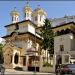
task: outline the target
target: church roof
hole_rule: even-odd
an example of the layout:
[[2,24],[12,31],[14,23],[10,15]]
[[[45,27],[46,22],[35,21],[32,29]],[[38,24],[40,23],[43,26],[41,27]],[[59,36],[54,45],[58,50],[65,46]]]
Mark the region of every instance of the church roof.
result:
[[31,10],[32,11],[31,7],[27,6],[25,6],[23,10]]
[[33,14],[36,13],[42,13],[46,15],[47,16],[46,12],[41,8],[36,8],[33,13]]
[[[35,37],[35,35],[29,32],[18,32],[17,36],[18,35],[29,34]],[[3,36],[2,38],[12,37],[10,36],[14,35],[12,34],[17,32],[13,32],[9,35]],[[36,38],[40,39],[41,41],[41,37],[36,36]]]
[[28,22],[32,23],[32,25],[36,26],[34,27],[38,26],[31,21],[29,20],[24,20],[22,21],[10,24],[5,26],[6,27],[13,25],[17,24],[15,23],[19,24],[24,22]]
[[12,10],[10,14],[13,16],[14,15],[19,15],[19,14],[16,9],[16,8],[15,6],[13,12]]

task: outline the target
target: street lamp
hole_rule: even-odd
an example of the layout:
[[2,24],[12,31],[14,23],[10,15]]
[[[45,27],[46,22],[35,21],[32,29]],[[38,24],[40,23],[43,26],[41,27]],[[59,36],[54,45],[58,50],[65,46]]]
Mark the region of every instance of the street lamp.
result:
[[[34,57],[35,57],[34,60],[34,67],[35,65],[34,70],[34,75],[36,74],[36,51]],[[35,29],[35,52],[36,50],[36,27]]]

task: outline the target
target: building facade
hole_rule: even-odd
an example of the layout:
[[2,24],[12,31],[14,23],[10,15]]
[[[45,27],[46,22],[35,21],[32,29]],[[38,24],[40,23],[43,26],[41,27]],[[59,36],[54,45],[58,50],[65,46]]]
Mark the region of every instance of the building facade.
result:
[[[7,31],[7,35],[3,37],[6,41],[6,44],[5,44],[3,49],[4,53],[3,51],[4,57],[4,62],[5,68],[9,68],[12,69],[17,67],[21,67],[25,70],[29,70],[29,67],[35,67],[36,65],[37,69],[39,68],[40,72],[43,68],[42,69],[43,63],[43,61],[47,60],[47,58],[45,58],[47,55],[47,51],[45,55],[44,49],[43,51],[41,48],[41,45],[42,39],[39,34],[36,33],[36,29],[39,27],[43,26],[44,22],[45,18],[46,20],[47,15],[45,11],[41,8],[39,7],[34,10],[32,10],[32,8],[28,5],[26,5],[23,9],[24,19],[23,21],[19,21],[19,14],[15,8],[14,9],[10,14],[11,14],[12,22],[11,24],[5,26],[5,27]],[[70,17],[66,17],[59,19],[55,19],[51,20],[52,24],[52,28],[53,32],[57,35],[54,38],[54,57],[51,63],[53,64],[53,72],[55,69],[55,65],[58,64],[63,64],[72,63],[75,59],[75,45],[74,47],[75,43],[75,25],[74,21],[75,21],[74,17],[68,16]],[[48,68],[48,72],[50,72],[50,68],[49,70],[48,67],[44,70],[47,70]],[[39,54],[42,53],[41,55]],[[49,55],[47,56],[49,57]],[[49,61],[50,63],[50,60]]]
[[75,60],[75,23],[73,22],[68,22],[70,23],[66,23],[59,26],[53,27],[53,30],[56,35],[54,39],[54,59],[55,63],[54,61],[55,66],[57,64],[66,64],[74,62],[71,60]]
[[44,20],[46,17],[47,16],[45,11],[41,8],[37,7],[39,8],[37,8],[33,11],[30,6],[26,5],[23,9],[24,16],[24,20],[23,21],[19,21],[19,14],[14,7],[14,10],[9,14],[11,14],[12,22],[11,24],[5,26],[5,27],[7,31],[7,35],[3,37],[6,41],[6,43],[3,49],[4,53],[3,51],[4,55],[4,62],[5,68],[14,68],[18,66],[18,67],[22,67],[24,70],[28,70],[28,67],[35,67],[35,64],[38,69],[40,66],[40,58],[41,58],[40,54],[41,50],[41,42],[42,42],[41,38],[36,32],[36,28],[42,26],[44,24]]

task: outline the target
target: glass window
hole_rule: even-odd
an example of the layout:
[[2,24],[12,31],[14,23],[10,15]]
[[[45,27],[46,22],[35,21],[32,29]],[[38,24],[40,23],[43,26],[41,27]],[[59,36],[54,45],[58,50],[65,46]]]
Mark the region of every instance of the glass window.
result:
[[15,30],[18,30],[19,29],[19,25],[17,23],[15,26]]
[[69,62],[69,55],[65,55],[65,62]]
[[64,45],[60,45],[60,51],[64,51]]

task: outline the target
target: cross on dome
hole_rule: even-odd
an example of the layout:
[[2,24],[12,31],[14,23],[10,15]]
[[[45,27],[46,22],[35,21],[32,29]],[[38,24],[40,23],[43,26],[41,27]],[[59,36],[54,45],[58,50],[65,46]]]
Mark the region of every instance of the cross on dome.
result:
[[26,6],[29,6],[29,1],[27,1],[26,4]]
[[16,7],[14,7],[14,12],[16,9]]

